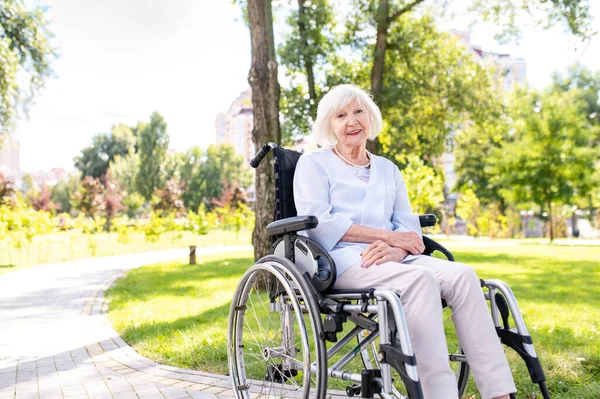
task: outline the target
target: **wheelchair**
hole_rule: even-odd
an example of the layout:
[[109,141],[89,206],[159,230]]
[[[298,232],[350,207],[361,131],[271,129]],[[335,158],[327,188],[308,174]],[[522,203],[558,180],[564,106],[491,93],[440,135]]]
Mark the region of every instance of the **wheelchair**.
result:
[[[228,360],[232,389],[237,399],[272,398],[321,398],[343,396],[422,399],[423,395],[406,322],[400,298],[393,291],[376,289],[354,290],[334,290],[336,271],[334,261],[317,243],[297,233],[316,227],[319,221],[313,216],[297,216],[293,198],[293,179],[295,167],[301,153],[269,143],[262,147],[250,164],[255,169],[268,153],[272,151],[275,174],[275,221],[267,225],[267,232],[273,239],[271,254],[261,259],[246,271],[235,290],[230,310],[228,332]],[[490,303],[491,315],[500,341],[517,352],[526,364],[532,381],[538,385],[544,399],[550,399],[543,370],[513,293],[506,284],[498,280],[480,280],[485,296]],[[457,353],[449,353],[449,361],[456,363],[459,398],[463,396],[470,373],[468,360],[459,346]],[[451,261],[455,260],[445,247],[423,235],[426,256],[438,251]],[[421,227],[436,225],[436,215],[420,215]],[[340,380],[335,389],[328,389],[328,380]],[[356,358],[360,358],[351,369],[350,362]]]

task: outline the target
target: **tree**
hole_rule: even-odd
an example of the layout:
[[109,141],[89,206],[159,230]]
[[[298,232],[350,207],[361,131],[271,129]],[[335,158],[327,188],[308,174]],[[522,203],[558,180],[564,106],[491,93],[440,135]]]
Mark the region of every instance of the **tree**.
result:
[[494,168],[494,158],[506,141],[510,138],[511,122],[506,114],[502,114],[496,120],[485,123],[468,125],[456,134],[454,151],[455,161],[454,167],[457,178],[453,190],[460,192],[471,189],[484,206],[497,202],[503,210],[506,206],[502,191],[502,182],[495,177],[497,172]]
[[215,199],[221,198],[227,187],[240,186],[245,188],[251,185],[252,177],[245,163],[243,157],[235,153],[235,149],[230,145],[210,145],[205,153],[198,147],[194,147],[187,151],[180,167],[180,175],[186,189],[182,196],[186,209],[197,209],[202,203],[207,208],[212,208]]
[[10,203],[11,199],[15,193],[13,186],[13,182],[11,180],[7,179],[0,173],[0,206],[5,205]]
[[71,176],[68,181],[60,181],[55,185],[51,189],[51,201],[63,212],[70,213],[72,208],[72,204],[71,203],[73,199],[75,194],[79,191],[80,185],[80,179],[75,176]]
[[551,242],[554,238],[554,217],[557,206],[567,204],[573,204],[575,198],[586,195],[597,185],[597,174],[593,173],[596,164],[600,158],[599,149],[590,146],[594,138],[583,111],[585,104],[579,101],[575,92],[558,93],[549,91],[541,93],[523,88],[514,91],[509,112],[514,122],[514,132],[512,138],[497,150],[494,158],[497,178],[504,188],[503,193],[511,202],[532,201],[541,207],[548,215]]
[[278,53],[287,78],[291,80],[291,84],[283,90],[280,104],[282,113],[282,136],[285,142],[289,142],[293,137],[302,137],[309,129],[316,116],[317,105],[322,95],[315,73],[327,63],[329,54],[335,52],[336,43],[334,30],[336,25],[332,8],[327,0],[297,0],[297,9],[291,11],[287,19],[287,23],[291,30],[284,38],[284,43],[278,48]]
[[123,191],[119,184],[113,180],[110,168],[104,176],[104,185],[105,189],[103,199],[103,209],[107,219],[107,227],[111,225],[111,220],[117,216],[117,213],[125,209],[124,205],[122,204],[123,196]]
[[111,178],[125,193],[126,196],[137,192],[137,185],[136,183],[138,172],[140,168],[140,155],[131,150],[126,156],[116,155],[113,161],[110,163],[109,168]]
[[167,131],[167,125],[163,118],[158,112],[154,112],[151,116],[149,123],[138,127],[138,151],[140,159],[140,166],[136,180],[137,190],[148,202],[156,189],[164,185],[166,178],[164,171],[164,164],[167,157],[169,138]]
[[[9,132],[13,126],[20,106],[25,110],[35,94],[43,88],[46,80],[52,75],[50,64],[56,56],[54,48],[50,45],[49,40],[52,36],[47,27],[47,22],[44,15],[45,8],[37,6],[31,10],[26,9],[26,3],[22,0],[3,0],[0,6],[0,136]],[[20,76],[26,77],[26,83],[19,77]]]
[[104,205],[104,200],[103,195],[104,187],[98,178],[94,178],[90,176],[86,176],[81,182],[80,190],[74,194],[73,205],[87,216],[93,217],[98,216],[103,209]]
[[596,134],[594,141],[594,146],[600,145],[600,71],[593,72],[578,62],[568,68],[565,75],[558,73],[553,73],[553,82],[550,90],[562,92],[567,92],[576,88],[577,92],[576,97],[585,104],[584,111],[592,128]]
[[406,168],[402,171],[413,213],[418,214],[423,214],[432,212],[441,205],[444,200],[444,195],[443,190],[444,184],[443,177],[432,168],[426,165],[419,157],[413,155],[408,158],[408,162]]
[[155,202],[154,206],[154,210],[163,214],[164,215],[168,215],[174,212],[177,215],[182,215],[185,211],[183,200],[181,198],[183,192],[183,184],[177,182],[174,178],[170,178],[166,183],[165,188],[157,189],[154,195]]
[[74,165],[81,173],[81,177],[90,176],[97,178],[104,176],[111,162],[118,156],[125,156],[134,151],[135,137],[130,127],[123,124],[119,124],[112,127],[110,134],[101,133],[93,137],[91,146],[84,148],[79,156],[74,159]]
[[[278,66],[275,54],[275,48],[272,17],[271,0],[247,0],[248,20],[251,39],[251,48],[252,60],[248,80],[252,90],[253,114],[254,127],[252,136],[255,148],[259,149],[268,142],[280,143],[281,139],[279,116],[280,89],[277,76]],[[255,258],[258,260],[269,253],[271,241],[266,230],[266,225],[273,220],[274,208],[274,173],[270,163],[264,162],[256,169],[255,186],[257,197],[255,209],[256,220],[252,238]]]
[[[282,48],[297,49],[297,56],[292,52],[281,52],[283,66],[298,72],[298,61],[312,65],[314,76],[325,75],[325,89],[335,84],[351,82],[369,90],[384,114],[400,105],[406,107],[423,99],[451,99],[455,97],[443,97],[435,94],[443,94],[436,87],[446,83],[445,77],[453,74],[454,68],[462,65],[460,60],[455,64],[429,62],[423,63],[413,59],[415,55],[425,58],[435,58],[436,50],[445,49],[444,45],[435,46],[429,41],[413,43],[412,39],[415,35],[414,25],[408,22],[410,12],[419,9],[428,3],[423,0],[354,0],[349,8],[336,10],[335,14],[345,13],[346,29],[342,34],[328,35],[330,49],[336,49],[337,55],[329,55],[324,63],[317,41],[308,42],[325,31],[322,22],[330,12],[327,0],[322,0],[310,13],[292,12],[297,17],[290,19],[292,30]],[[474,14],[473,19],[493,20],[500,28],[499,38],[505,39],[518,37],[519,31],[518,17],[527,16],[533,10],[544,17],[535,22],[551,25],[560,22],[566,23],[573,34],[585,39],[593,35],[588,5],[586,0],[555,0],[550,6],[543,0],[523,3],[515,1],[492,2],[472,1],[470,9]],[[287,120],[293,120],[305,129],[306,121],[310,119],[307,113],[310,107],[302,106],[302,96],[310,99],[298,85],[298,78],[290,81],[291,89],[283,88],[284,127]],[[407,66],[409,75],[416,66],[428,75],[418,73],[414,82],[420,85],[431,82],[426,89],[433,92],[422,97],[398,96],[407,86],[395,83],[395,74]],[[427,113],[428,107],[422,107],[428,122],[445,121],[436,114],[453,106],[438,101],[440,106]],[[378,141],[368,142],[368,149],[373,153],[386,152],[379,144],[386,136],[382,135]],[[467,102],[455,115],[477,105],[477,101]],[[419,126],[421,121],[408,116],[407,122]],[[315,52],[306,51],[305,42],[309,47],[315,44]],[[461,91],[461,85],[456,85],[449,92]],[[467,95],[458,97],[459,102],[469,99]],[[403,43],[402,47],[396,46],[399,37]],[[472,74],[473,80],[480,81],[478,75]],[[394,68],[399,59],[401,68]],[[303,82],[311,81],[307,74]],[[447,132],[449,128],[445,127],[440,131]],[[458,78],[459,83],[468,82]],[[487,100],[494,97],[479,97]],[[390,52],[397,54],[390,58]],[[446,84],[447,89],[453,84]]]
[[37,211],[44,211],[53,212],[58,206],[52,202],[51,197],[52,193],[48,188],[45,182],[44,182],[40,191],[36,193],[35,197],[31,199],[31,204],[33,208]]

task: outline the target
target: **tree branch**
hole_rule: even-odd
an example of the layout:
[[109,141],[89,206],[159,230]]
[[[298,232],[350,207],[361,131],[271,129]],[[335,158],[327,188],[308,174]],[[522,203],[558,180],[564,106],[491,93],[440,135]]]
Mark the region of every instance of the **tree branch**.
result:
[[399,17],[405,13],[412,10],[415,7],[419,4],[423,2],[425,0],[416,0],[412,3],[407,5],[390,16],[388,20],[388,24],[390,24]]

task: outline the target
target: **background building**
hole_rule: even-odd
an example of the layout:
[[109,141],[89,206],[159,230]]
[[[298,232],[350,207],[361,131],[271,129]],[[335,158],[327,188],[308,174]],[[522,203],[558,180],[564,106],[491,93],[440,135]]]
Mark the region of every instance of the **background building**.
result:
[[4,136],[0,151],[0,174],[13,182],[13,187],[19,190],[23,190],[24,186],[23,181],[24,176],[29,175],[35,188],[40,189],[43,185],[52,186],[63,180],[68,180],[70,176],[64,169],[58,168],[54,168],[49,172],[40,171],[28,173],[20,170],[20,144],[18,140],[11,136]]
[[242,155],[247,163],[255,154],[255,147],[252,141],[253,117],[251,94],[251,90],[249,87],[235,99],[229,108],[227,112],[218,114],[215,121],[216,133],[216,144],[231,144],[235,149],[236,153]]

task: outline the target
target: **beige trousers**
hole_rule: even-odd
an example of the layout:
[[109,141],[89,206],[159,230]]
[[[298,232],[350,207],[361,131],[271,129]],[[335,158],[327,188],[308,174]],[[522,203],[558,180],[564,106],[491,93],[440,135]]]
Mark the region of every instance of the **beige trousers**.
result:
[[516,392],[516,389],[508,363],[498,338],[476,273],[470,266],[456,262],[451,262],[426,256],[403,263],[389,262],[363,269],[359,262],[348,269],[338,277],[334,287],[338,289],[362,289],[366,288],[389,289],[400,295],[406,318],[411,340],[417,361],[417,368],[421,382],[425,399],[457,399],[458,395],[456,378],[449,365],[448,350],[444,332],[442,310],[440,297],[446,300],[450,309],[460,343],[465,353],[477,386],[483,399],[489,399]]

